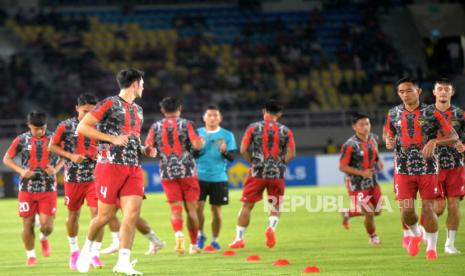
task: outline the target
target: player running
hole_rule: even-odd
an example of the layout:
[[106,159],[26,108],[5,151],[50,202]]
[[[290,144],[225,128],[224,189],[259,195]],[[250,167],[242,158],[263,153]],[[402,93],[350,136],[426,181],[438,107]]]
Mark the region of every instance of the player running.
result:
[[[64,174],[64,180],[65,204],[68,209],[68,216],[66,224],[70,249],[69,268],[76,271],[76,264],[79,254],[79,248],[77,238],[79,226],[79,220],[81,207],[86,199],[91,213],[91,218],[95,217],[97,213],[97,196],[95,190],[95,183],[94,172],[96,161],[96,140],[85,137],[76,131],[78,123],[84,118],[84,116],[94,108],[97,102],[95,95],[86,93],[78,96],[76,108],[77,116],[63,121],[59,124],[50,142],[49,150],[65,159]],[[101,245],[103,231],[99,231],[96,240],[93,244],[91,261],[91,265],[96,268],[102,268],[103,264],[99,257],[99,252]]]
[[[451,146],[443,145],[437,148],[440,169],[439,170],[439,182],[447,199],[447,206],[448,212],[446,224],[447,228],[447,237],[445,245],[445,253],[450,254],[457,254],[461,252],[455,248],[455,239],[458,228],[460,217],[459,207],[460,201],[465,195],[465,177],[464,158],[462,153],[465,149],[463,143],[459,141],[455,147]],[[444,78],[436,81],[433,92],[436,98],[435,106],[441,113],[461,137],[461,141],[465,141],[465,115],[463,110],[458,107],[451,104],[451,97],[455,94],[455,90],[450,80]],[[446,199],[439,199],[435,201],[435,211],[438,216],[442,215],[446,207]]]
[[230,248],[241,248],[245,247],[245,243],[244,238],[246,229],[250,221],[250,215],[255,203],[261,200],[263,196],[263,191],[267,189],[268,199],[272,206],[269,216],[268,226],[265,232],[266,242],[266,246],[270,248],[274,247],[276,242],[275,233],[280,214],[280,206],[285,188],[285,182],[284,175],[287,163],[295,157],[295,144],[292,131],[278,121],[282,114],[282,105],[274,100],[270,100],[265,103],[263,111],[263,120],[252,124],[248,127],[243,138],[240,151],[243,156],[251,165],[248,176],[245,180],[241,200],[243,203],[238,219],[236,229],[236,239],[230,244]]
[[135,69],[126,69],[118,72],[116,77],[120,90],[119,96],[112,96],[98,103],[96,107],[81,120],[77,128],[78,132],[86,137],[98,140],[98,156],[95,170],[96,184],[96,190],[98,198],[98,209],[97,216],[91,220],[86,240],[77,262],[78,271],[82,273],[88,272],[92,254],[91,250],[98,234],[104,226],[115,215],[117,199],[119,200],[124,215],[120,231],[121,238],[118,260],[112,272],[130,275],[143,275],[134,269],[130,261],[131,250],[133,243],[136,222],[139,217],[144,192],[143,181],[143,174],[141,166],[141,153],[152,156],[154,152],[149,148],[142,149],[140,141],[140,132],[143,121],[143,112],[141,107],[133,101],[142,97],[143,85],[143,72]]
[[[161,240],[150,226],[146,220],[141,217],[139,217],[136,223],[136,229],[149,240],[149,247],[145,254],[146,255],[155,255],[159,251],[165,247],[165,241]],[[108,223],[111,233],[112,237],[112,241],[110,245],[106,248],[100,251],[100,253],[105,254],[112,254],[118,251],[120,244],[119,234],[119,230],[121,225],[116,214]]]
[[[29,131],[17,136],[13,141],[6,153],[3,159],[3,163],[8,167],[20,175],[19,181],[18,204],[19,215],[23,220],[23,225],[22,238],[26,250],[27,260],[27,265],[32,266],[37,263],[37,259],[34,248],[35,240],[34,226],[35,224],[35,215],[39,213],[40,229],[40,241],[43,256],[47,257],[51,255],[52,249],[47,238],[53,231],[53,222],[56,211],[57,192],[56,185],[56,174],[62,167],[63,163],[58,156],[49,152],[47,146],[53,133],[47,130],[47,116],[44,112],[34,111],[27,114],[27,124]],[[20,154],[20,164],[18,165],[13,159]]]
[[427,106],[419,102],[421,90],[412,79],[404,78],[397,82],[397,92],[403,103],[389,110],[383,134],[387,149],[395,149],[395,173],[394,177],[396,197],[400,204],[402,221],[406,224],[412,234],[408,246],[408,252],[410,256],[417,256],[422,237],[414,205],[415,199],[418,191],[422,200],[422,210],[425,217],[425,225],[427,245],[427,260],[437,259],[436,245],[437,241],[437,218],[433,206],[434,200],[441,197],[442,193],[438,181],[438,160],[434,152],[438,144],[453,144],[457,142],[458,137],[453,128],[448,124],[446,120],[434,106]]
[[378,138],[375,134],[371,133],[371,126],[369,116],[358,113],[353,115],[352,120],[352,124],[355,134],[342,145],[339,170],[346,174],[345,179],[348,192],[353,204],[353,209],[343,212],[343,224],[346,229],[349,229],[349,218],[357,216],[365,216],[365,227],[369,237],[369,243],[373,245],[377,245],[381,243],[376,231],[374,217],[380,214],[377,208],[382,201],[381,190],[377,182],[377,168],[382,170],[383,164],[378,155]]
[[205,127],[200,128],[197,130],[200,136],[205,139],[205,143],[204,147],[196,156],[200,187],[200,196],[198,204],[199,229],[198,240],[198,248],[203,249],[207,238],[203,231],[204,227],[204,207],[208,195],[211,207],[212,215],[212,239],[210,245],[205,248],[205,251],[215,251],[221,248],[218,242],[219,234],[222,222],[221,205],[227,205],[229,201],[228,178],[226,167],[228,161],[234,161],[234,154],[237,150],[236,142],[233,133],[219,126],[222,118],[219,108],[215,106],[208,106],[204,114],[203,119],[205,123]]
[[200,250],[197,245],[197,237],[199,224],[197,213],[197,203],[200,191],[197,175],[197,170],[193,154],[193,150],[199,150],[203,147],[204,141],[197,133],[193,123],[190,121],[180,117],[182,109],[181,103],[176,98],[170,97],[166,97],[160,102],[161,110],[165,118],[156,122],[151,126],[145,142],[146,147],[155,147],[160,158],[160,173],[162,185],[171,209],[171,222],[175,235],[175,250],[179,255],[183,255],[185,250],[184,243],[182,210],[185,208],[187,215],[187,226],[189,233],[191,243],[189,253],[194,254],[199,253]]

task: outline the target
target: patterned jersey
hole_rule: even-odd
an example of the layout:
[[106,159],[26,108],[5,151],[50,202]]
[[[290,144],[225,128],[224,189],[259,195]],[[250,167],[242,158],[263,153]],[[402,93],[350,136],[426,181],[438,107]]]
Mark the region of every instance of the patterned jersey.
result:
[[77,118],[70,118],[60,123],[57,128],[52,138],[52,144],[60,146],[66,151],[71,153],[83,155],[87,158],[80,164],[75,163],[68,159],[65,159],[64,172],[65,181],[70,182],[77,183],[90,182],[94,181],[94,172],[96,161],[95,161],[97,153],[96,144],[96,140],[85,137],[81,134],[78,134],[76,130],[79,122]]
[[397,106],[389,110],[384,130],[387,135],[391,136],[395,136],[395,173],[400,174],[415,175],[438,174],[438,160],[436,153],[431,158],[425,159],[422,154],[422,150],[429,140],[437,138],[440,134],[445,135],[451,133],[453,130],[446,120],[434,106],[429,106],[421,104],[418,108],[411,112],[405,109],[403,105]]
[[197,177],[197,172],[196,165],[193,154],[192,142],[196,141],[201,138],[197,133],[196,129],[191,121],[177,117],[168,117],[156,122],[151,126],[147,137],[145,143],[148,146],[152,146],[157,149],[160,160],[160,173],[162,179],[175,179],[191,177]]
[[362,140],[356,135],[354,135],[350,138],[342,145],[341,150],[340,165],[346,165],[359,170],[364,170],[368,169],[373,170],[373,178],[363,178],[362,176],[356,175],[346,174],[345,179],[348,184],[348,188],[352,191],[357,191],[371,188],[377,184],[376,163],[379,159],[378,152],[378,137],[371,133],[367,141]]
[[53,133],[47,130],[44,136],[40,138],[34,137],[32,136],[31,132],[27,132],[20,135],[14,139],[7,152],[7,155],[11,158],[13,158],[20,154],[21,167],[35,172],[35,176],[31,178],[24,178],[20,177],[19,186],[19,191],[32,192],[34,193],[39,192],[49,192],[56,191],[56,175],[49,176],[45,171],[48,165],[55,167],[58,163],[60,158],[56,155],[49,152],[48,149],[48,145]]
[[[440,169],[452,169],[464,166],[464,162],[463,155],[456,150],[454,146],[442,145],[437,145],[437,151],[439,162]],[[465,140],[465,115],[463,110],[456,106],[452,106],[444,112],[438,111],[445,117],[447,121],[455,130],[460,137],[463,143]]]
[[285,158],[288,148],[294,148],[295,144],[292,131],[285,126],[277,122],[269,120],[264,120],[252,124],[248,127],[243,138],[242,143],[244,145],[249,146],[249,152],[251,153],[252,165],[251,173],[254,178],[273,179],[280,179],[284,178],[284,174],[286,169]]
[[102,132],[114,136],[129,135],[129,142],[124,146],[117,146],[107,142],[102,141],[98,141],[98,152],[97,163],[106,163],[133,166],[141,166],[141,155],[142,151],[140,139],[140,133],[143,122],[143,111],[141,107],[134,103],[128,103],[118,96],[114,96],[105,99],[97,104],[91,113],[99,122],[97,125],[97,129]]

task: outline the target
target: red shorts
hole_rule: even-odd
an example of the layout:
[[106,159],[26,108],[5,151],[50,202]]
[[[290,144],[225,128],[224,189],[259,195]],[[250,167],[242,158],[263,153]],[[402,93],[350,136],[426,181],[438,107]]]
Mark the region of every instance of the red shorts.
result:
[[200,195],[200,191],[199,182],[197,177],[186,177],[188,178],[170,179],[162,179],[161,181],[165,194],[167,198],[168,202],[173,202],[182,201],[191,202],[198,201]]
[[247,176],[244,182],[241,201],[243,202],[254,203],[260,201],[263,197],[263,193],[265,189],[267,190],[268,202],[273,203],[281,204],[284,195],[285,187],[285,179],[264,179]]
[[443,197],[443,193],[441,188],[439,184],[439,176],[436,174],[420,175],[416,175],[396,174],[394,177],[394,187],[396,195],[396,200],[407,199],[415,199],[418,191],[421,199],[430,200],[438,199]]
[[445,196],[452,197],[461,197],[465,196],[465,167],[459,167],[454,169],[444,170],[440,170],[439,175],[439,183]]
[[348,191],[349,195],[350,196],[352,201],[353,207],[358,209],[359,208],[364,204],[368,205],[370,203],[372,204],[374,208],[376,208],[380,202],[382,198],[382,195],[381,190],[379,185],[375,185],[375,186],[368,189],[361,190],[355,191]]
[[92,207],[97,207],[97,196],[95,192],[95,182],[87,182],[79,183],[69,182],[65,182],[64,184],[65,204],[70,211],[79,211],[85,200],[86,200],[87,206]]
[[99,202],[100,201],[107,204],[116,204],[118,198],[125,196],[144,196],[143,174],[142,167],[113,164],[100,164],[98,163],[95,168],[96,186],[96,191]]
[[20,217],[28,217],[32,216],[36,214],[44,214],[50,216],[54,216],[56,212],[57,204],[57,192],[41,192],[35,193],[20,191],[18,194],[18,209]]

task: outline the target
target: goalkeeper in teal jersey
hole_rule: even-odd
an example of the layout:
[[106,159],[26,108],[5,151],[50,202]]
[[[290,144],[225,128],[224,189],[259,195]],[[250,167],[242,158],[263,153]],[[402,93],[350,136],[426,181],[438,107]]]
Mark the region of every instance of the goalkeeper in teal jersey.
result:
[[214,106],[209,106],[204,113],[203,119],[205,123],[205,127],[200,128],[196,131],[205,139],[205,144],[202,150],[196,154],[196,159],[200,188],[200,195],[198,207],[199,226],[198,247],[203,250],[207,239],[204,233],[204,205],[208,196],[212,212],[212,237],[211,244],[205,248],[205,251],[215,251],[220,249],[218,238],[221,226],[221,205],[227,205],[229,200],[228,181],[228,177],[226,167],[228,161],[233,161],[234,155],[237,150],[236,142],[233,133],[220,127],[222,117],[218,107]]

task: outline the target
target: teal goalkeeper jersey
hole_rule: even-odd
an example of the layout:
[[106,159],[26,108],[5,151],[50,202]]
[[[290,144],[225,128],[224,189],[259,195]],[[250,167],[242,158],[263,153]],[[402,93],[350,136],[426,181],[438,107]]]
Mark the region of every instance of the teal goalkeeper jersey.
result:
[[205,141],[205,144],[196,160],[199,180],[209,182],[227,182],[228,179],[226,167],[228,160],[221,154],[219,149],[222,141],[227,144],[227,151],[233,151],[237,150],[236,142],[233,133],[225,129],[221,128],[215,131],[208,131],[203,127],[197,130],[200,136],[204,137]]

